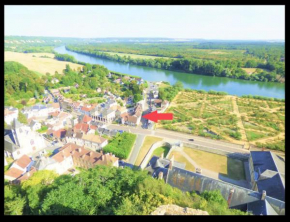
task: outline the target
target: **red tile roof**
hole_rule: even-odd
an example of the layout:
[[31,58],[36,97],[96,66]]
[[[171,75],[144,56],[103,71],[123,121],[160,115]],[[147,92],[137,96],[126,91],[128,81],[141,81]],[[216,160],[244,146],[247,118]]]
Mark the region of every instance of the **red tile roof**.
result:
[[65,136],[66,132],[66,130],[64,129],[60,129],[56,131],[53,131],[53,136],[57,138],[60,138]]
[[22,168],[24,168],[28,166],[32,160],[25,154],[20,157],[20,158],[16,160],[14,164],[16,164]]
[[16,178],[20,177],[23,173],[24,172],[14,167],[11,167],[5,174],[5,175],[16,179]]
[[59,162],[63,161],[65,155],[66,156],[71,155],[75,158],[80,158],[85,160],[93,164],[94,165],[108,165],[114,163],[119,159],[111,154],[105,154],[88,150],[83,147],[81,147],[72,143],[69,143],[60,149],[60,152],[53,156],[54,159]]
[[91,121],[92,119],[90,116],[86,115],[85,114],[82,121],[85,123],[87,123]]
[[75,131],[79,130],[85,132],[86,134],[89,130],[89,125],[85,123],[79,123],[74,126],[74,131]]
[[37,171],[35,167],[32,166],[29,172],[26,173],[17,179],[17,181],[23,181],[28,179]]

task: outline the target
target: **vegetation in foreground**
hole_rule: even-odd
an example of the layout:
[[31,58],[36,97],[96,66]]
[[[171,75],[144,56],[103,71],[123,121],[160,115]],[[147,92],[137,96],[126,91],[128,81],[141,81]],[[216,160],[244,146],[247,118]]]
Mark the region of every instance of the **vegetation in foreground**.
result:
[[199,196],[195,193],[185,193],[164,183],[164,181],[154,179],[144,171],[134,171],[126,167],[123,169],[113,167],[98,166],[88,170],[81,170],[80,174],[74,176],[68,175],[59,176],[52,171],[45,170],[36,172],[31,178],[19,185],[11,185],[5,181],[4,190],[4,196],[5,200],[4,207],[4,214],[7,215],[148,215],[161,205],[172,204],[206,211],[211,215],[245,215],[248,213],[233,209],[228,209],[227,202],[222,196],[219,191],[206,191]]

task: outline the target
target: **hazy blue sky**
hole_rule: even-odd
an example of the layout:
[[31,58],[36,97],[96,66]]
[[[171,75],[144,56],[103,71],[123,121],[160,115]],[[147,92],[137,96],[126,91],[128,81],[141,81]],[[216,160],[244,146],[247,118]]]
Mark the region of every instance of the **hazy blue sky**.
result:
[[46,36],[69,37],[154,37],[187,38],[224,39],[280,39],[284,40],[285,30],[285,10],[284,6],[5,6],[5,35]]

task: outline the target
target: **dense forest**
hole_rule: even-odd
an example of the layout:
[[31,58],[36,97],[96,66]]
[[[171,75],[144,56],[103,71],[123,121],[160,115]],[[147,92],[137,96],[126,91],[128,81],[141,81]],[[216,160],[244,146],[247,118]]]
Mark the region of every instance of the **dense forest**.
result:
[[174,204],[184,207],[188,207],[207,211],[211,215],[245,215],[248,213],[233,209],[228,209],[227,202],[218,190],[214,191],[206,191],[200,195],[193,193],[184,192],[167,184],[162,180],[157,180],[148,175],[146,171],[134,171],[126,167],[122,169],[114,167],[97,166],[88,170],[80,169],[81,173],[74,176],[68,175],[59,176],[52,171],[44,170],[34,173],[33,176],[19,185],[12,185],[5,181],[4,188],[4,214],[7,215],[148,215],[161,205]]
[[9,62],[5,62],[4,67],[4,88],[5,96],[4,100],[6,105],[10,105],[18,107],[16,108],[20,108],[23,106],[20,104],[17,105],[16,100],[24,99],[29,99],[33,97],[37,97],[42,94],[43,94],[44,90],[45,81],[32,71],[28,70],[26,67],[19,63],[10,61]]
[[[188,44],[153,44],[118,44],[108,43],[106,44],[80,45],[69,45],[65,48],[69,50],[89,55],[104,58],[121,62],[169,70],[174,70],[205,75],[225,77],[257,81],[266,81],[277,82],[285,77],[285,66],[284,62],[280,62],[280,58],[283,54],[282,46],[272,46],[267,48],[263,46],[257,47],[244,46],[243,48],[245,51],[242,56],[234,57],[235,53],[227,55],[225,59],[208,57],[208,55],[198,59],[190,54],[196,55],[198,51],[193,47],[194,52],[186,53],[190,50],[187,50]],[[159,58],[151,59],[133,58],[129,56],[123,56],[119,54],[110,54],[105,52],[104,50],[126,53],[132,53],[159,56],[167,56],[172,58]],[[249,74],[241,68],[258,68],[256,73]],[[231,52],[228,48],[227,50]]]

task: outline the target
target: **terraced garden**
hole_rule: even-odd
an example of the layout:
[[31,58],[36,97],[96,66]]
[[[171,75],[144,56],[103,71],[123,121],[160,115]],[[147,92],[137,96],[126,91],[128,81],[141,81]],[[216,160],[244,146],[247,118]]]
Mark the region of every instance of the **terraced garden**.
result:
[[[277,143],[285,138],[285,102],[253,99],[251,98],[244,98],[227,95],[214,95],[202,92],[194,91],[183,91],[178,94],[172,102],[167,111],[174,113],[174,119],[171,121],[160,121],[156,127],[180,132],[233,142],[250,146],[250,144],[264,146],[269,148],[274,146],[273,142]],[[275,146],[277,150],[285,151],[285,145],[279,142],[279,148]]]

